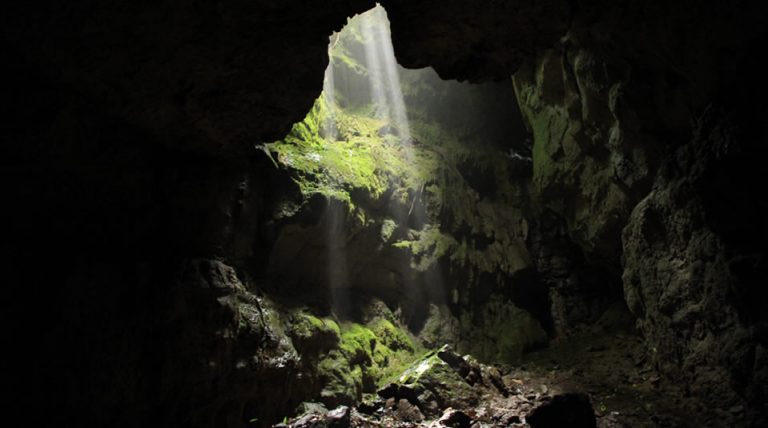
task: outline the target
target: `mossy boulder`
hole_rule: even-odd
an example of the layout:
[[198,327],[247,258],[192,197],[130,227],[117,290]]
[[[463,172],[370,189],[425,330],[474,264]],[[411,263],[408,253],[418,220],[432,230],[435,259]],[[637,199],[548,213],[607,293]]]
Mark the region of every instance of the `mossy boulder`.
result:
[[439,409],[450,407],[459,408],[467,408],[476,405],[479,400],[481,390],[472,387],[464,378],[469,372],[469,366],[462,357],[452,352],[451,348],[446,345],[438,350],[429,352],[405,370],[395,381],[379,391],[379,395],[385,398],[406,399],[412,403],[418,405],[421,411],[428,415],[436,415]]
[[404,329],[396,325],[391,321],[385,318],[377,318],[370,322],[369,325],[371,330],[379,341],[385,346],[393,351],[404,350],[413,352],[415,348],[413,339],[404,331]]
[[348,358],[351,364],[360,365],[370,365],[372,362],[372,355],[377,345],[377,338],[371,330],[361,324],[353,323],[345,324],[341,337],[340,348]]
[[322,386],[320,394],[320,399],[326,406],[333,407],[343,404],[348,405],[360,400],[362,396],[362,383],[363,379],[362,372],[362,368],[358,365],[353,365],[344,352],[334,349],[327,354],[324,358],[320,360],[317,366],[317,373],[318,379]]
[[290,322],[291,327],[289,334],[294,344],[303,354],[312,355],[316,355],[324,351],[335,347],[340,341],[340,330],[338,325],[333,319],[327,318],[320,318],[306,312],[301,311],[292,315]]
[[360,401],[364,393],[372,393],[386,381],[395,377],[416,358],[417,345],[405,330],[395,322],[391,312],[386,311],[388,316],[378,313],[374,315],[365,323],[347,321],[338,323],[334,319],[317,317],[303,310],[293,314],[290,335],[300,352],[309,359],[308,363],[313,369],[320,400],[327,406],[349,405]]

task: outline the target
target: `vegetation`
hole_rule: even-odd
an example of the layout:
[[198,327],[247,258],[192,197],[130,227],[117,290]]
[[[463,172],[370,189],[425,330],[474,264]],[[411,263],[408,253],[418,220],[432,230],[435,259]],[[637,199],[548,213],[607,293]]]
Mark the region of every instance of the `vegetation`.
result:
[[[391,203],[406,207],[410,214],[417,203],[426,206],[426,228],[410,232],[408,238],[395,243],[396,247],[409,249],[414,256],[413,266],[422,271],[428,269],[439,257],[450,256],[451,261],[467,266],[475,266],[487,272],[497,269],[507,272],[515,270],[514,263],[507,259],[510,247],[516,243],[515,237],[505,230],[504,219],[496,216],[493,207],[480,207],[481,196],[468,185],[458,168],[460,164],[471,163],[477,170],[494,169],[503,178],[506,165],[501,158],[482,151],[473,153],[450,132],[438,124],[416,121],[412,123],[412,141],[403,141],[391,124],[367,115],[369,108],[361,107],[351,110],[327,105],[326,96],[320,96],[304,121],[296,124],[286,139],[266,145],[278,164],[292,171],[294,180],[306,198],[316,194],[342,201],[361,218],[372,217],[353,197],[354,190],[362,190],[375,200],[387,196]],[[471,233],[498,240],[494,245],[478,250],[469,241],[457,239],[452,232],[465,224]],[[324,137],[323,128],[332,112],[338,132],[334,141]],[[395,223],[382,225],[383,239],[392,236]]]
[[365,324],[353,322],[344,322],[340,324],[331,318],[321,318],[304,311],[299,311],[292,316],[290,335],[298,351],[314,360],[317,376],[322,386],[321,397],[330,405],[353,402],[361,399],[363,393],[375,392],[381,386],[392,380],[417,358],[418,354],[423,351],[403,328],[390,320],[392,314],[378,315]]

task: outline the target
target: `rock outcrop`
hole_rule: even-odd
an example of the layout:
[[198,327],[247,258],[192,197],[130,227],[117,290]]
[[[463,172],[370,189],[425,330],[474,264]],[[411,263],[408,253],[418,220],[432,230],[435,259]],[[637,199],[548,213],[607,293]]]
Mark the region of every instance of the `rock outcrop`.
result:
[[686,383],[693,395],[716,398],[724,406],[745,406],[745,401],[758,406],[765,393],[765,342],[761,336],[764,321],[748,301],[765,293],[752,281],[765,268],[754,246],[763,232],[758,227],[737,238],[730,232],[742,227],[735,222],[750,221],[729,210],[724,212],[719,200],[715,206],[707,206],[716,197],[709,174],[732,167],[732,159],[749,150],[736,140],[734,123],[709,110],[698,122],[692,141],[677,150],[651,192],[634,209],[623,234],[624,274],[624,294],[630,309],[638,318],[638,324],[647,341],[652,359],[660,371],[671,378]]

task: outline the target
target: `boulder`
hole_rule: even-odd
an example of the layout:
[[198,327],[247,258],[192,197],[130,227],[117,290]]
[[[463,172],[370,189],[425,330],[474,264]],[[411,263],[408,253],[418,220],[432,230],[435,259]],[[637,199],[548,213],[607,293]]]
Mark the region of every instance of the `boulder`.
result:
[[527,423],[533,428],[558,428],[562,427],[577,428],[596,428],[597,426],[593,408],[587,395],[578,393],[570,393],[553,396],[552,400],[533,409],[526,417]]

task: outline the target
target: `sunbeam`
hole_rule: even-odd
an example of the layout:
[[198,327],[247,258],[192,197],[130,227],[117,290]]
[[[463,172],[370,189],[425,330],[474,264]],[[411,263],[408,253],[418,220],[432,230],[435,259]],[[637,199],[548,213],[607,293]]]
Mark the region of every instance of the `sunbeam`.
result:
[[336,108],[337,110],[335,99],[336,94],[335,85],[335,76],[333,64],[332,63],[326,68],[324,76],[323,97],[326,110],[326,116],[324,122],[321,136],[331,142],[336,141],[338,137],[338,128],[336,122]]
[[349,282],[349,276],[346,251],[346,241],[347,231],[345,225],[346,207],[338,201],[333,199],[329,199],[326,206],[326,218],[325,218],[327,234],[328,277],[331,301],[331,307],[334,313],[338,314],[342,314],[348,311],[349,307],[349,298],[348,294]]

